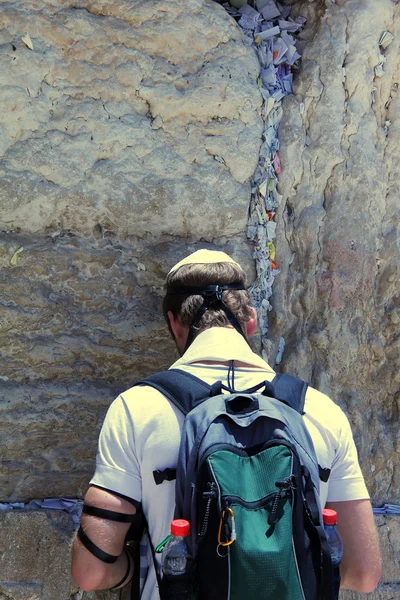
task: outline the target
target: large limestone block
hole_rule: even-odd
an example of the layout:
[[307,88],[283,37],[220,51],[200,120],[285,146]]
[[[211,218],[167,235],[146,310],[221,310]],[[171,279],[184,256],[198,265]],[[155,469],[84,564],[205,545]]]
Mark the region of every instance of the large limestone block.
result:
[[[0,512],[0,527],[2,534],[0,541],[0,600],[108,600],[116,596],[107,591],[87,593],[78,590],[68,574],[70,561],[69,548],[73,533],[72,521],[68,515],[59,511],[29,511],[17,510],[10,512]],[[399,590],[398,579],[398,572],[400,560],[400,521],[398,517],[385,517],[381,516],[376,519],[382,549],[383,563],[383,575],[377,591],[367,597],[373,600],[393,600],[398,597]],[[342,600],[361,600],[365,595],[352,592],[341,592],[340,596]],[[129,597],[127,589],[123,595],[124,599]]]
[[[3,229],[21,228],[25,232],[72,230],[89,235],[99,227],[112,228],[117,236],[159,237],[165,235],[211,239],[224,235],[232,235],[245,230],[250,189],[249,179],[256,167],[262,126],[260,114],[261,99],[256,83],[259,67],[254,51],[243,44],[242,32],[221,6],[209,0],[169,1],[51,1],[33,0],[28,3],[2,3],[0,116],[1,140],[1,189],[0,223]],[[34,50],[28,48],[21,38],[28,31]]]
[[400,596],[400,586],[396,583],[391,584],[386,584],[380,585],[374,592],[367,594],[350,591],[342,591],[340,594],[340,600],[365,600],[366,598],[369,600],[397,600]]
[[[399,502],[400,477],[398,421],[400,408],[399,281],[399,235],[400,113],[399,82],[400,6],[391,0],[343,1],[329,2],[294,3],[297,11],[311,19],[304,45],[302,68],[295,82],[295,95],[285,100],[280,136],[283,170],[280,179],[281,202],[277,230],[277,259],[281,274],[275,279],[270,352],[273,361],[281,335],[286,342],[281,368],[298,374],[332,396],[344,408],[352,423],[364,473],[375,502]],[[386,30],[394,35],[394,41],[385,49],[379,47],[379,39]],[[379,77],[382,60],[384,75]]]
[[380,587],[383,589],[387,586],[394,583],[399,586],[400,552],[400,516],[378,516],[375,520],[378,531],[382,555],[382,574]]
[[[251,283],[255,273],[243,234],[232,240],[221,239],[218,246],[203,243],[167,242],[140,245],[134,237],[123,243],[107,235],[110,231],[99,234],[99,239],[83,239],[77,236],[4,235],[0,240],[0,295],[2,307],[0,318],[0,339],[2,343],[2,362],[0,375],[21,383],[44,381],[92,381],[117,382],[122,385],[128,385],[160,368],[166,368],[177,355],[162,316],[163,283],[170,267],[187,254],[203,246],[223,248],[244,265]],[[10,264],[15,251],[22,247],[23,251],[17,256],[17,264]]]
[[108,406],[117,394],[117,388],[106,384],[93,384],[85,383],[65,385],[58,384],[20,385],[8,382],[2,384],[0,390],[0,428],[2,432],[2,453],[0,466],[1,500],[21,501],[36,498],[71,496],[76,497],[83,497],[94,470],[98,434]]
[[[70,546],[74,530],[72,520],[69,515],[61,511],[42,510],[40,511],[14,510],[10,512],[0,512],[0,528],[1,532],[0,543],[0,600],[115,600],[116,594],[108,591],[86,593],[78,589],[70,574]],[[121,600],[129,600],[129,587],[122,591]]]
[[[5,450],[1,453],[0,472],[1,500],[25,500],[34,497],[83,495],[93,471],[97,437],[108,406],[118,392],[129,387],[137,380],[161,368],[167,368],[178,356],[163,320],[161,309],[162,287],[168,269],[186,254],[208,244],[198,243],[164,242],[147,247],[117,241],[113,238],[83,240],[77,236],[51,237],[12,234],[0,238],[0,342],[2,350],[1,376],[9,381],[0,380],[0,429]],[[242,237],[231,242],[226,239],[218,240],[218,244],[245,266],[251,282],[253,275],[253,265]],[[21,247],[25,248],[18,256],[16,265],[9,264],[14,252]]]
[[0,474],[3,500],[83,493],[93,468],[95,442],[101,421],[117,389],[124,389],[143,376],[170,365],[177,354],[161,315],[162,285],[169,268],[188,253],[204,246],[224,249],[245,264],[251,282],[255,273],[245,235],[251,176],[257,163],[262,127],[260,94],[256,83],[259,67],[253,50],[244,44],[242,32],[220,5],[210,1],[167,2],[31,0],[27,2],[1,2],[0,61],[0,271],[1,414],[8,439]]
[[67,514],[60,511],[18,511],[0,512],[0,600],[69,600],[73,590],[73,586],[70,575],[70,543],[73,532],[72,520]]

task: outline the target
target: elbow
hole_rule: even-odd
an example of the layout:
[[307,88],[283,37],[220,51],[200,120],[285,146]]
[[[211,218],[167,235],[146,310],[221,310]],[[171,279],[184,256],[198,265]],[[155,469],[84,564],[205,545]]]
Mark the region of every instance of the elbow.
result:
[[73,580],[77,586],[85,592],[90,592],[99,589],[99,582],[97,578],[89,573],[84,573],[79,569],[72,567],[71,571],[71,575]]
[[358,586],[356,591],[360,592],[361,593],[372,593],[376,588],[379,582],[379,578],[375,580],[371,578],[364,578],[360,583]]
[[101,565],[96,569],[91,569],[90,566],[83,564],[83,561],[76,562],[73,559],[71,567],[71,575],[73,580],[79,588],[86,592],[89,592],[97,590],[104,589],[104,575],[102,572]]
[[381,575],[381,568],[379,564],[379,568],[369,571],[370,572],[364,571],[359,573],[358,576],[354,577],[354,585],[350,588],[356,591],[362,593],[372,593],[376,588],[378,586]]
[[381,575],[381,570],[379,570],[379,573],[374,574],[374,573],[366,575],[365,576],[363,582],[363,589],[359,591],[365,593],[370,593],[374,591],[377,587],[379,583]]
[[72,564],[71,569],[71,575],[74,582],[79,588],[86,592],[94,591],[94,589],[89,578],[84,576],[80,569],[75,566],[77,565]]

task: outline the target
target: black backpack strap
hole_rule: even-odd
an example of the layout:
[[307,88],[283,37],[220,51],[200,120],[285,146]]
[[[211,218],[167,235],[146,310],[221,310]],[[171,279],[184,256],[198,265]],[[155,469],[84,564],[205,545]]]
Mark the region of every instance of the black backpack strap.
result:
[[319,548],[320,566],[319,580],[320,586],[320,598],[324,600],[333,600],[332,591],[332,564],[330,550],[324,529],[315,495],[315,491],[310,474],[307,468],[303,466],[303,474],[305,481],[304,493],[306,508],[306,516],[309,520],[311,527],[311,532],[315,542]]
[[185,416],[195,407],[210,396],[211,390],[211,386],[191,374],[178,369],[171,369],[148,376],[134,385],[147,385],[159,391],[171,401]]
[[[137,554],[135,558],[134,565],[134,571],[131,586],[130,600],[140,600],[141,595],[140,594],[140,540],[137,548]],[[161,587],[161,577],[159,573],[157,564],[156,555],[153,543],[151,539],[148,525],[147,520],[143,514],[143,530],[146,534],[151,553],[153,565],[155,572],[158,588],[160,591]],[[144,584],[145,585],[147,578],[147,576]]]
[[[211,396],[211,386],[193,375],[177,369],[171,369],[154,374],[138,382],[134,385],[147,385],[155,389],[161,393],[186,416],[192,409]],[[152,472],[156,485],[160,485],[165,481],[172,481],[176,479],[176,469],[168,468],[162,471],[158,470]]]
[[285,403],[302,415],[304,414],[304,409],[306,392],[308,387],[308,383],[292,375],[286,374],[277,374],[271,383],[273,388],[273,397]]

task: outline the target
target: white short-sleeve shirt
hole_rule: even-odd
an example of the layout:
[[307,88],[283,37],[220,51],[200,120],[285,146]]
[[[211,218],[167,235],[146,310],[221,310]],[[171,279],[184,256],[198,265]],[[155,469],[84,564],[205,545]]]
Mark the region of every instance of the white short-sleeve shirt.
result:
[[[175,482],[166,481],[157,486],[154,480],[153,471],[176,467],[184,415],[159,392],[150,387],[140,386],[129,389],[120,395],[109,408],[100,434],[95,473],[90,483],[126,496],[141,503],[147,520],[152,541],[155,546],[168,535],[174,512],[175,496]],[[325,395],[309,387],[306,394],[304,419],[314,444],[320,467],[332,469],[328,483],[321,482],[320,496],[322,507],[328,501],[344,501],[369,498],[359,464],[351,429],[347,418],[341,409]],[[219,380],[227,384],[229,364],[205,364],[202,360],[217,363],[239,361],[245,365],[234,367],[235,390],[245,390],[266,380],[272,381],[275,374],[268,364],[252,351],[245,340],[233,329],[228,327],[207,329],[195,339],[187,351],[172,367],[191,373],[209,384]],[[150,568],[142,594],[142,600],[157,600],[158,596],[155,573],[148,553],[147,560]]]

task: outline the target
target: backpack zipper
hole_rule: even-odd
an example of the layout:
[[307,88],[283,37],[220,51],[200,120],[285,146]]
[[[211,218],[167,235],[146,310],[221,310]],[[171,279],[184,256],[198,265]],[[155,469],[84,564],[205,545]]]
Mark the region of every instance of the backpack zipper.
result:
[[294,482],[296,477],[293,475],[288,476],[282,481],[278,481],[274,484],[278,487],[278,491],[275,495],[273,504],[272,509],[269,515],[268,520],[268,525],[273,525],[277,522],[278,518],[277,512],[280,504],[281,500],[289,496],[292,496],[292,492],[295,488]]
[[229,525],[229,520],[224,518],[224,516],[234,503],[250,510],[256,510],[262,508],[270,502],[273,502],[271,511],[268,517],[268,524],[271,526],[275,525],[278,520],[278,510],[281,502],[288,498],[292,498],[295,487],[294,483],[295,479],[295,475],[291,475],[283,480],[275,482],[275,484],[278,488],[278,492],[274,492],[259,500],[251,502],[248,502],[237,496],[224,496],[221,500],[221,521],[223,518],[224,535],[227,540],[232,539],[232,529]]
[[203,499],[207,499],[207,503],[204,516],[203,521],[202,527],[200,532],[198,535],[201,537],[205,535],[207,531],[212,501],[217,497],[218,493],[217,486],[215,482],[208,482],[208,486],[210,491],[206,492],[203,492]]

